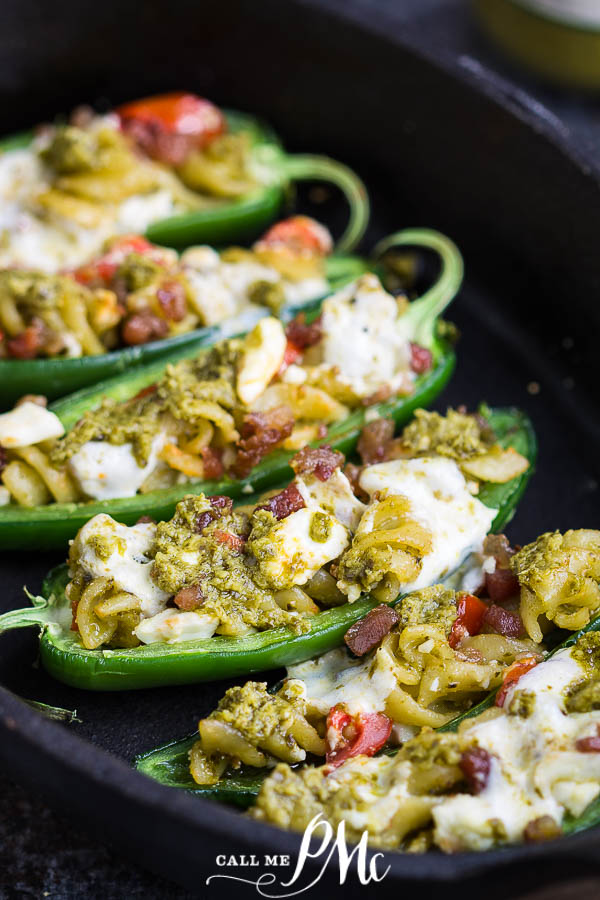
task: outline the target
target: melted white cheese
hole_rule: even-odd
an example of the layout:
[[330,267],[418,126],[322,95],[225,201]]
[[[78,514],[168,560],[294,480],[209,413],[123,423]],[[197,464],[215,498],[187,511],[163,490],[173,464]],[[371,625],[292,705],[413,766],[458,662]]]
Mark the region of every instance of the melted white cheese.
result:
[[17,448],[29,446],[49,439],[62,436],[65,430],[59,418],[51,411],[33,402],[27,401],[8,412],[0,415],[0,446],[7,448]]
[[[479,551],[498,510],[490,509],[469,493],[465,480],[457,464],[452,460],[439,457],[391,461],[367,467],[361,474],[360,485],[371,497],[377,493],[379,499],[394,495],[406,497],[410,502],[410,516],[425,527],[432,534],[432,550],[423,557],[420,574],[412,583],[402,585],[402,591],[416,590],[439,582],[458,567],[471,553]],[[379,500],[375,498],[368,507],[359,526],[359,532],[372,530],[370,519]]]
[[[141,610],[144,616],[153,616],[162,610],[170,595],[160,589],[151,578],[152,562],[148,555],[151,550],[156,530],[155,523],[142,523],[129,527],[119,523],[106,514],[99,514],[90,519],[80,530],[76,539],[80,550],[78,561],[85,572],[95,577],[112,577],[116,587],[137,597],[141,603]],[[99,535],[114,540],[115,548],[107,559],[102,559],[97,555],[94,539]]]
[[198,612],[170,608],[141,621],[134,631],[139,640],[145,644],[160,642],[174,643],[207,639],[213,635],[219,624],[219,618]]
[[295,483],[308,509],[321,510],[332,515],[352,532],[356,530],[361,517],[366,508],[364,504],[354,496],[350,482],[338,467],[327,481],[323,482],[312,474],[296,477]]
[[69,465],[72,474],[85,494],[89,497],[101,500],[122,497],[133,497],[156,466],[158,454],[165,441],[164,435],[159,435],[154,439],[147,464],[141,468],[134,456],[131,443],[116,445],[106,441],[88,441],[70,458]]
[[288,668],[288,676],[292,679],[301,679],[305,685],[305,695],[309,704],[319,712],[326,715],[330,708],[342,703],[350,714],[379,712],[384,710],[387,698],[396,686],[396,680],[393,672],[373,665],[373,659],[361,660],[352,659],[345,649],[335,649],[314,660],[302,663]]
[[260,320],[244,340],[242,357],[238,370],[236,384],[237,393],[241,401],[248,406],[254,403],[267,387],[280,368],[284,358],[287,341],[283,327],[280,321],[273,317],[267,317]]
[[325,541],[315,541],[310,537],[311,522],[315,512],[305,507],[282,519],[269,533],[269,540],[276,553],[274,557],[261,561],[261,569],[268,578],[272,579],[274,583],[282,583],[288,586],[305,584],[321,567],[341,554],[350,542],[346,527],[328,515],[329,535]]
[[477,795],[460,794],[441,803],[434,811],[435,841],[446,851],[487,849],[497,843],[499,830],[503,841],[514,842],[522,839],[524,828],[533,820],[547,814],[560,824],[566,810],[577,816],[600,791],[600,754],[575,752],[575,740],[593,733],[600,720],[600,711],[567,715],[564,708],[565,689],[583,677],[583,672],[568,650],[563,650],[525,674],[508,693],[503,708],[508,711],[516,690],[535,694],[534,712],[527,718],[505,714],[473,726],[464,736],[469,746],[476,745],[485,749],[491,756],[490,776],[484,790]]
[[367,274],[328,299],[323,303],[321,349],[323,366],[336,368],[338,379],[348,384],[358,397],[371,396],[380,386],[389,385],[393,393],[408,383],[413,376],[409,371],[410,354],[409,339],[401,326],[397,302],[394,297],[386,292],[375,275]]

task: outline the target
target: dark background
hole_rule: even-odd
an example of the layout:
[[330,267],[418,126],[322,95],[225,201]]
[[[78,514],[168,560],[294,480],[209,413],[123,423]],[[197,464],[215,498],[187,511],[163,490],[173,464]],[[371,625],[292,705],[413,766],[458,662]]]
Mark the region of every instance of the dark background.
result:
[[[191,895],[124,861],[105,845],[100,845],[76,827],[54,813],[31,793],[8,781],[0,774],[0,899],[49,897],[59,899],[104,897],[108,900],[125,897],[168,898],[186,898]],[[541,105],[538,111],[543,118],[555,118],[555,125],[591,163],[600,165],[600,119],[596,102],[590,98],[579,98],[546,88],[519,72],[514,71],[477,30],[470,17],[468,7],[460,0],[322,0],[322,5],[343,9],[353,8],[361,14],[366,9],[391,13],[406,37],[413,34],[418,44],[444,55],[453,54],[465,68],[473,70],[481,65],[500,73],[509,81],[522,87]],[[597,484],[584,471],[579,483],[582,510],[592,509]],[[497,398],[535,404],[535,388],[525,370],[520,385],[523,396]],[[551,527],[551,500],[541,516],[548,518],[541,527]],[[468,374],[458,369],[458,389]],[[565,332],[565,352],[569,351],[569,334]],[[471,314],[474,308],[470,305],[461,312]],[[590,890],[598,894],[598,886],[591,883]],[[585,892],[582,885],[576,894],[581,897]],[[549,402],[542,395],[540,403]],[[552,446],[546,451],[552,456]]]

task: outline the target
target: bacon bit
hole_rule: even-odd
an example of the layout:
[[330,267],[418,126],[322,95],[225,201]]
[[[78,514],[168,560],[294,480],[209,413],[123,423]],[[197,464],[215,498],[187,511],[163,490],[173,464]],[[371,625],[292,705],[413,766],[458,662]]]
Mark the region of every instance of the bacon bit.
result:
[[4,447],[0,446],[0,476],[5,468],[7,464],[7,452]]
[[41,319],[34,318],[30,324],[19,334],[13,338],[6,341],[6,349],[9,356],[23,360],[35,359],[43,348],[46,334],[46,327]]
[[134,314],[125,321],[122,327],[122,337],[124,342],[129,345],[138,345],[146,343],[152,340],[164,338],[168,332],[168,326],[165,320],[153,314],[149,310]]
[[548,815],[544,815],[533,820],[528,823],[524,830],[523,835],[525,842],[530,843],[537,843],[555,839],[561,836],[562,832],[560,827],[554,819]]
[[510,569],[510,560],[516,551],[511,545],[505,534],[491,534],[486,536],[483,546],[483,555],[495,557],[497,566],[503,569]]
[[385,458],[387,446],[393,438],[394,432],[394,422],[388,419],[378,418],[366,424],[362,430],[357,445],[357,451],[364,465],[369,465],[383,461]]
[[345,458],[341,452],[334,450],[328,445],[317,448],[304,447],[290,460],[290,465],[297,475],[313,473],[320,481],[325,482],[332,476],[336,468],[340,468],[344,464]]
[[399,621],[398,616],[394,609],[386,604],[381,604],[372,610],[363,618],[351,626],[344,635],[344,640],[349,649],[357,656],[362,656],[374,649],[389,632],[392,628]]
[[169,320],[178,322],[185,318],[187,310],[187,304],[185,290],[183,286],[180,282],[172,280],[163,281],[156,294],[158,302],[166,318]]
[[210,447],[205,447],[200,450],[200,455],[203,461],[204,473],[204,478],[208,480],[215,480],[221,477],[224,472],[224,467],[221,456],[223,452]]
[[503,707],[508,692],[519,680],[524,675],[539,663],[540,658],[536,656],[528,656],[517,660],[506,669],[503,678],[503,682],[496,695],[495,705],[499,707]]
[[151,517],[148,515],[141,515],[136,522],[136,526],[138,524],[146,524],[150,523],[155,524],[155,520]]
[[305,506],[303,498],[294,482],[293,482],[282,491],[269,499],[263,504],[257,507],[257,509],[265,509],[272,513],[274,517],[278,520],[285,518],[292,513],[297,511]]
[[433,365],[433,357],[430,350],[411,341],[410,346],[410,368],[417,374],[423,374],[431,370]]
[[485,586],[486,592],[492,601],[497,602],[502,602],[516,595],[519,591],[519,581],[510,569],[499,567],[497,562],[496,567],[493,573],[485,573]]
[[303,350],[318,343],[321,339],[322,335],[322,317],[320,316],[314,320],[309,324],[306,323],[306,314],[302,312],[289,322],[286,328],[286,336],[298,349]]
[[212,534],[218,543],[226,544],[233,552],[242,552],[245,545],[245,541],[243,538],[229,532],[219,530],[215,530]]
[[454,649],[458,646],[463,639],[471,635],[475,635],[479,633],[481,629],[487,609],[486,604],[476,596],[471,594],[460,594],[457,600],[457,616],[452,625],[451,631],[448,640],[450,647]]
[[294,255],[325,256],[332,252],[333,242],[328,229],[314,219],[301,215],[296,215],[274,224],[255,245],[255,250],[268,249],[285,249]]
[[376,391],[361,400],[361,402],[364,407],[368,407],[385,402],[391,398],[392,394],[392,388],[388,385],[381,385]]
[[237,458],[234,467],[235,474],[239,477],[245,477],[260,461],[271,450],[291,434],[295,423],[292,411],[287,406],[279,406],[264,412],[251,412],[245,416],[241,431],[241,439],[238,444]]
[[575,747],[577,751],[585,753],[595,752],[600,752],[600,726],[596,725],[596,729],[597,733],[594,735],[578,739],[575,743]]
[[491,766],[491,756],[484,748],[478,747],[473,747],[462,754],[459,764],[459,766],[465,777],[471,793],[477,795],[484,790],[488,782]]
[[372,756],[385,745],[390,736],[392,729],[392,720],[382,713],[361,713],[353,718],[341,706],[335,706],[330,709],[327,719],[326,732],[329,747],[326,757],[326,761],[330,768],[336,768],[348,759],[360,755]]
[[202,605],[204,598],[199,584],[194,584],[183,588],[175,595],[174,600],[175,605],[180,609],[186,611],[192,611],[197,609]]
[[510,611],[493,603],[485,612],[484,619],[485,624],[489,626],[497,633],[509,637],[517,638],[524,635],[525,631],[521,617],[518,613]]
[[201,513],[196,520],[195,527],[196,533],[201,533],[206,526],[218,518],[230,513],[233,507],[233,502],[232,498],[222,495],[215,495],[208,498],[211,509]]

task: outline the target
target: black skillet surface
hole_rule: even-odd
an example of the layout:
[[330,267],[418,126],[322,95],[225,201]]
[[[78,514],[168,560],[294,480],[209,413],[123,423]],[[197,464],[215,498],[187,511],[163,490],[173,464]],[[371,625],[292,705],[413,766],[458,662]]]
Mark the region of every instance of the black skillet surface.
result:
[[[128,0],[95,8],[93,28],[81,19],[80,5],[68,0],[47,7],[30,1],[3,4],[7,40],[0,41],[0,94],[7,132],[95,96],[117,101],[156,90],[185,87],[268,116],[295,150],[320,148],[353,163],[370,181],[376,212],[371,238],[406,224],[426,224],[447,230],[464,249],[468,275],[466,287],[451,314],[463,332],[457,376],[440,403],[516,403],[531,412],[541,440],[539,471],[509,532],[521,543],[548,529],[597,525],[598,427],[594,404],[599,365],[596,350],[598,319],[600,186],[583,164],[563,151],[561,135],[499,86],[473,74],[438,66],[404,46],[384,17],[357,25],[325,14],[307,3],[208,2],[196,9],[183,0],[143,7]],[[132,773],[127,766],[134,754],[192,730],[199,715],[209,709],[227,686],[223,684],[124,694],[90,695],[55,684],[35,667],[35,635],[14,633],[1,638],[0,683],[23,696],[78,709],[83,724],[66,729],[47,722],[0,690],[0,757],[7,772],[37,789],[137,860],[193,889],[216,895],[219,881],[204,889],[204,878],[218,871],[215,860],[218,853],[296,853],[299,839],[253,823],[228,810],[162,788]],[[575,871],[585,875],[598,857],[600,835],[590,832],[549,847],[521,848],[491,854],[420,858],[385,854],[391,870],[377,892],[397,891],[400,883],[459,883],[464,896],[478,891],[476,877],[493,870],[485,889],[490,896],[506,896]],[[0,560],[3,576],[2,609],[21,605],[20,585],[38,589],[44,572],[57,558],[13,554]],[[345,893],[364,890],[352,882]],[[250,878],[245,869],[227,873]]]

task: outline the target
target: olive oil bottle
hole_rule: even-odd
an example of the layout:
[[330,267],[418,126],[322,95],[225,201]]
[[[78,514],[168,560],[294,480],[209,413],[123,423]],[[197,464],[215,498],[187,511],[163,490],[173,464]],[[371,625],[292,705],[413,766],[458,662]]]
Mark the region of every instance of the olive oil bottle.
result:
[[600,89],[600,0],[473,0],[473,4],[483,26],[492,37],[519,61],[552,82],[587,89]]

